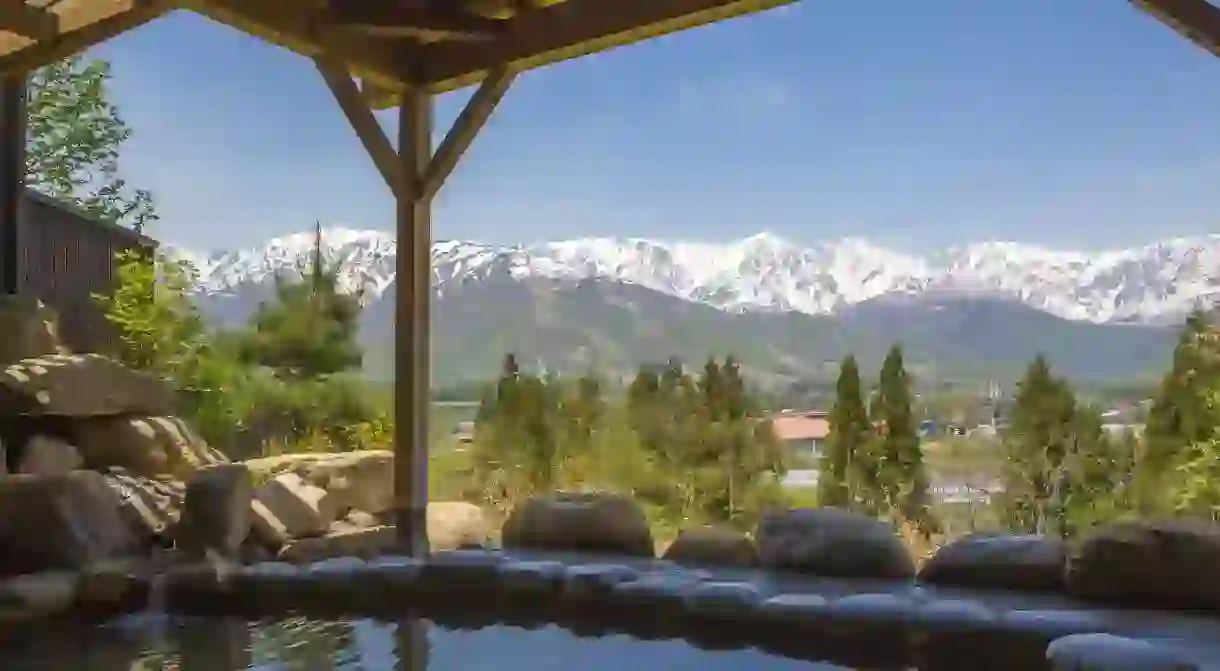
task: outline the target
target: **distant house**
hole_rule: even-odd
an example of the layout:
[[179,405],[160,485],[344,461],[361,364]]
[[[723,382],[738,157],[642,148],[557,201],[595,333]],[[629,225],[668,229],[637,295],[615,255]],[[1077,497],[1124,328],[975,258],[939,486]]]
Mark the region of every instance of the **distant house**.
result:
[[772,418],[773,429],[777,438],[787,449],[788,456],[793,462],[784,479],[783,484],[790,487],[806,487],[816,485],[817,480],[816,459],[821,456],[821,449],[830,432],[830,428],[827,413],[819,411],[784,411]]
[[820,411],[808,411],[802,412],[784,411],[773,418],[772,423],[777,439],[787,447],[791,456],[798,458],[815,458],[819,456],[822,444],[830,433],[830,427],[827,413]]

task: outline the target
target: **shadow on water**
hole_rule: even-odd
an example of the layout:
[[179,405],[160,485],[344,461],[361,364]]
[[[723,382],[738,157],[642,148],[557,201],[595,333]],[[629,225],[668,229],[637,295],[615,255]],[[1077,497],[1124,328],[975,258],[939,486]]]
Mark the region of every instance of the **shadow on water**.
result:
[[60,671],[67,669],[90,671],[414,671],[619,671],[632,668],[671,670],[698,668],[714,671],[842,669],[838,666],[811,664],[749,650],[701,650],[679,640],[643,641],[620,635],[580,636],[553,624],[531,629],[499,625],[476,629],[448,629],[417,617],[394,622],[367,619],[323,620],[300,617],[255,622],[228,618],[173,618],[138,614],[102,627],[61,627],[0,649],[4,671]]

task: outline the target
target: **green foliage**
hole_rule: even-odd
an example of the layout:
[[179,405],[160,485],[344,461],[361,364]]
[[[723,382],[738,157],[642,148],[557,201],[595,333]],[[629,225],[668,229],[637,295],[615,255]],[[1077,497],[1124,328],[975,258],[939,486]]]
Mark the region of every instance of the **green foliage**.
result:
[[1065,381],[1053,375],[1045,360],[1039,357],[1031,365],[1020,384],[1011,426],[1004,437],[1003,496],[1001,500],[1001,520],[1009,528],[1024,533],[1049,533],[1066,537],[1075,535],[1082,529],[1127,515],[1134,507],[1132,484],[1139,469],[1139,447],[1134,433],[1112,436],[1104,432],[1100,412],[1095,408],[1078,404],[1072,390]]
[[927,534],[934,528],[928,508],[928,482],[917,425],[912,411],[911,384],[904,366],[901,346],[894,345],[884,361],[871,413],[873,423],[879,425],[882,431],[876,450],[877,481],[881,498],[887,508],[898,517],[912,522]]
[[1066,481],[1065,461],[1069,452],[1076,410],[1074,395],[1065,380],[1054,377],[1045,358],[1037,356],[1020,382],[1009,428],[1004,437],[1006,460],[1003,476],[1005,518],[1015,529],[1028,533],[1061,533],[1063,491]]
[[778,483],[784,472],[781,446],[746,387],[734,360],[709,360],[697,376],[688,374],[676,360],[661,373],[645,369],[637,375],[624,398],[616,402],[604,397],[601,381],[591,374],[575,379],[535,376],[521,372],[513,355],[504,359],[500,379],[488,389],[477,416],[471,475],[481,486],[485,502],[502,509],[531,494],[563,486],[629,492],[643,503],[653,521],[671,531],[688,522],[717,521],[749,527],[763,508],[783,502]]
[[879,490],[877,479],[877,465],[869,451],[873,433],[873,428],[862,398],[859,370],[854,357],[848,356],[842,362],[836,389],[836,399],[829,418],[830,432],[822,461],[818,483],[818,499],[825,505],[856,508],[875,513],[878,503],[874,494]]
[[1174,351],[1172,367],[1162,380],[1147,420],[1145,464],[1135,485],[1140,509],[1149,513],[1162,512],[1164,497],[1160,495],[1166,486],[1165,479],[1172,479],[1170,470],[1180,463],[1184,454],[1211,440],[1216,421],[1209,409],[1211,391],[1220,388],[1220,368],[1215,359],[1217,349],[1208,320],[1203,312],[1195,311],[1187,318]]
[[203,320],[185,294],[193,279],[193,269],[187,264],[133,250],[127,250],[117,253],[117,282],[113,293],[94,295],[95,300],[119,335],[118,359],[130,366],[170,376],[196,364],[201,353],[208,345]]
[[[181,394],[185,416],[207,442],[235,458],[245,458],[278,451],[335,451],[389,447],[392,436],[386,409],[360,381],[340,375],[272,375],[248,363],[242,347],[264,333],[219,333],[208,330],[187,295],[192,269],[185,264],[127,251],[118,255],[117,286],[111,294],[94,298],[118,333],[118,358],[131,367],[148,371],[170,380]],[[269,351],[286,351],[272,339],[265,339]],[[296,337],[295,331],[270,331]],[[317,363],[307,371],[319,371]]]
[[339,287],[339,266],[325,267],[321,252],[321,230],[316,233],[312,266],[299,281],[277,278],[275,301],[262,303],[252,318],[250,330],[239,341],[239,350],[243,361],[272,369],[278,377],[304,380],[315,379],[359,368],[363,360],[357,336],[362,295],[346,293]]
[[103,220],[130,226],[138,231],[158,219],[150,192],[130,189],[119,175],[118,161],[121,147],[131,137],[131,130],[110,100],[108,86],[111,75],[110,63],[103,60],[92,60],[76,55],[35,70],[29,81],[27,130],[26,183],[30,188],[53,198],[70,203]]
[[1175,511],[1181,514],[1206,518],[1215,521],[1220,521],[1220,390],[1213,390],[1207,395],[1205,408],[1211,424],[1211,435],[1207,438],[1190,444],[1178,455],[1170,492],[1171,502]]

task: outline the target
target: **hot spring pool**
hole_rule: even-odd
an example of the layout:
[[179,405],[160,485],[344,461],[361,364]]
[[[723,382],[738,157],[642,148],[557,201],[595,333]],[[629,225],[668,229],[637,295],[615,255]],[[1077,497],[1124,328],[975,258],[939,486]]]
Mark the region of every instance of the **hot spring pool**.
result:
[[296,618],[252,622],[242,619],[140,615],[127,617],[104,626],[70,626],[0,647],[0,667],[7,671],[237,671],[242,669],[320,671],[340,670],[481,671],[604,671],[687,669],[729,671],[765,669],[769,671],[845,669],[836,665],[794,660],[753,650],[704,650],[681,640],[646,641],[622,635],[579,636],[554,624],[533,629],[498,624],[475,630],[450,629],[419,618],[395,622],[366,619],[327,620]]

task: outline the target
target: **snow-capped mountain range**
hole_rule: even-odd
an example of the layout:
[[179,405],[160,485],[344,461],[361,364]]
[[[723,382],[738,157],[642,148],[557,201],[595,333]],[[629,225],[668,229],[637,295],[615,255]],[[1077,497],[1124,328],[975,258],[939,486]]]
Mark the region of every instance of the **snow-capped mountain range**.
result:
[[[734,242],[722,244],[634,239],[590,238],[517,246],[503,246],[461,241],[436,242],[432,252],[436,290],[443,297],[447,288],[492,279],[606,280],[628,283],[727,311],[793,311],[821,316],[878,297],[907,298],[939,293],[974,294],[1012,299],[1057,316],[1074,321],[1162,324],[1178,320],[1193,307],[1220,296],[1220,234],[1191,238],[1176,238],[1136,248],[1098,252],[1055,251],[1009,242],[980,242],[919,256],[893,251],[860,239],[845,239],[803,247],[766,232]],[[276,274],[302,267],[313,251],[314,232],[304,232],[275,238],[256,248],[201,254],[176,248],[177,255],[192,262],[199,273],[199,293],[219,297],[269,283]],[[397,242],[391,232],[335,228],[323,230],[324,255],[331,263],[340,263],[342,281],[351,289],[363,288],[373,301],[393,284]]]

